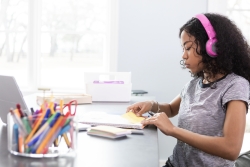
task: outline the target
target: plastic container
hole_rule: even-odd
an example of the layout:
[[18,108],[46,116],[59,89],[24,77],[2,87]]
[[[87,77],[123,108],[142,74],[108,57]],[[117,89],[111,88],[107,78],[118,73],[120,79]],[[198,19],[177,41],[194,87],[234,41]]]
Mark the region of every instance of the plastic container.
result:
[[[24,117],[18,121],[16,117],[9,113],[7,117],[8,137],[8,149],[11,154],[18,156],[28,157],[35,158],[50,158],[62,156],[76,156],[77,140],[77,123],[73,117],[69,118],[62,116],[59,114],[54,117],[54,121],[50,116],[50,118],[46,119],[40,119],[35,117],[30,116]],[[40,121],[40,125],[35,125]]]
[[86,93],[92,96],[92,101],[115,102],[129,102],[131,99],[131,91],[132,87],[131,78],[131,72],[99,72],[101,73],[95,72],[85,72],[84,75]]

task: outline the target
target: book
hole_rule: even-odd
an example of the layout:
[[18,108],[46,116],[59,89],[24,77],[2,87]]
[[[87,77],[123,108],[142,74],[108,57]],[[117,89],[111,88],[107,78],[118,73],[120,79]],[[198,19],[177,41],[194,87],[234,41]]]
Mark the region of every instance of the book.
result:
[[104,112],[89,112],[81,115],[81,116],[78,120],[79,123],[94,125],[94,126],[101,125],[111,126],[115,127],[126,128],[139,129],[143,129],[144,127],[141,123],[141,121],[145,119],[145,117],[137,117],[134,113],[130,111],[122,115],[108,114]]
[[61,94],[57,93],[59,94],[55,94],[43,96],[41,95],[37,96],[37,101],[38,103],[42,103],[45,99],[46,100],[50,101],[52,99],[54,102],[59,104],[61,99],[62,100],[63,100],[65,104],[70,102],[72,100],[76,100],[78,104],[92,103],[92,96],[87,94]]
[[92,135],[104,137],[111,138],[113,139],[126,136],[127,134],[131,134],[131,131],[129,130],[115,127],[102,125],[98,125],[100,126],[92,127],[88,130],[87,134]]

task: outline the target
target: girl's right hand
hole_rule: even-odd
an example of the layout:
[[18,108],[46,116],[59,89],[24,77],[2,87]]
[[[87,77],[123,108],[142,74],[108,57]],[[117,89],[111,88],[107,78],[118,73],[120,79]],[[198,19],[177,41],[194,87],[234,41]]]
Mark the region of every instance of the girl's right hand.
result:
[[138,102],[133,104],[128,107],[127,106],[127,110],[126,112],[132,111],[133,112],[138,116],[143,116],[141,115],[151,110],[153,103],[153,101],[145,101],[143,102]]

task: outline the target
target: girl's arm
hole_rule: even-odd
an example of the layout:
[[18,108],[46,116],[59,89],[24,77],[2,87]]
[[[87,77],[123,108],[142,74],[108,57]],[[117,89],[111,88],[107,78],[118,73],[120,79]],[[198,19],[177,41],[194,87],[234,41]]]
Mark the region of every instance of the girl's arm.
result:
[[181,100],[180,96],[178,95],[177,97],[172,100],[168,105],[168,103],[164,103],[160,104],[159,103],[154,101],[150,101],[138,102],[133,104],[128,107],[126,112],[128,112],[132,110],[137,116],[143,116],[141,115],[149,111],[152,111],[156,113],[158,110],[159,108],[161,113],[162,112],[166,113],[168,117],[172,117],[178,114],[180,104]]
[[176,116],[178,113],[181,100],[180,95],[176,96],[170,103],[161,103],[161,104],[154,101],[153,100],[152,108],[151,112],[152,111],[156,113],[160,108],[159,112],[163,112],[170,118]]
[[157,114],[153,117],[149,118],[142,122],[145,125],[150,124],[154,124],[165,134],[176,138],[207,153],[227,159],[232,160],[236,160],[240,152],[243,140],[244,132],[245,128],[246,112],[246,104],[242,101],[230,101],[227,105],[226,117],[225,119],[223,131],[224,137],[216,137],[201,135],[175,126],[171,123],[169,119],[165,113],[161,113]]

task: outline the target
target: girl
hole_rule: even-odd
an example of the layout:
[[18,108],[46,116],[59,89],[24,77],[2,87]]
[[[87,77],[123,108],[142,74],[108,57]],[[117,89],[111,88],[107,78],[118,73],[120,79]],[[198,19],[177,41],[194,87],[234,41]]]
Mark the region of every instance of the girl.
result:
[[[149,111],[155,112],[154,116],[150,117],[141,123],[145,125],[154,124],[165,134],[177,138],[177,143],[173,151],[173,155],[168,158],[165,167],[172,166],[177,167],[194,166],[209,166],[213,167],[218,166],[233,166],[240,152],[244,135],[246,115],[248,108],[249,92],[250,70],[250,48],[240,31],[232,21],[222,15],[206,13],[208,14],[198,14],[181,27],[179,34],[183,51],[181,65],[185,68],[189,69],[194,78],[184,86],[180,94],[169,103],[160,103],[153,101],[148,101],[136,103],[128,107],[127,111],[131,110],[139,116]],[[174,126],[168,118],[178,115],[178,127]]]

